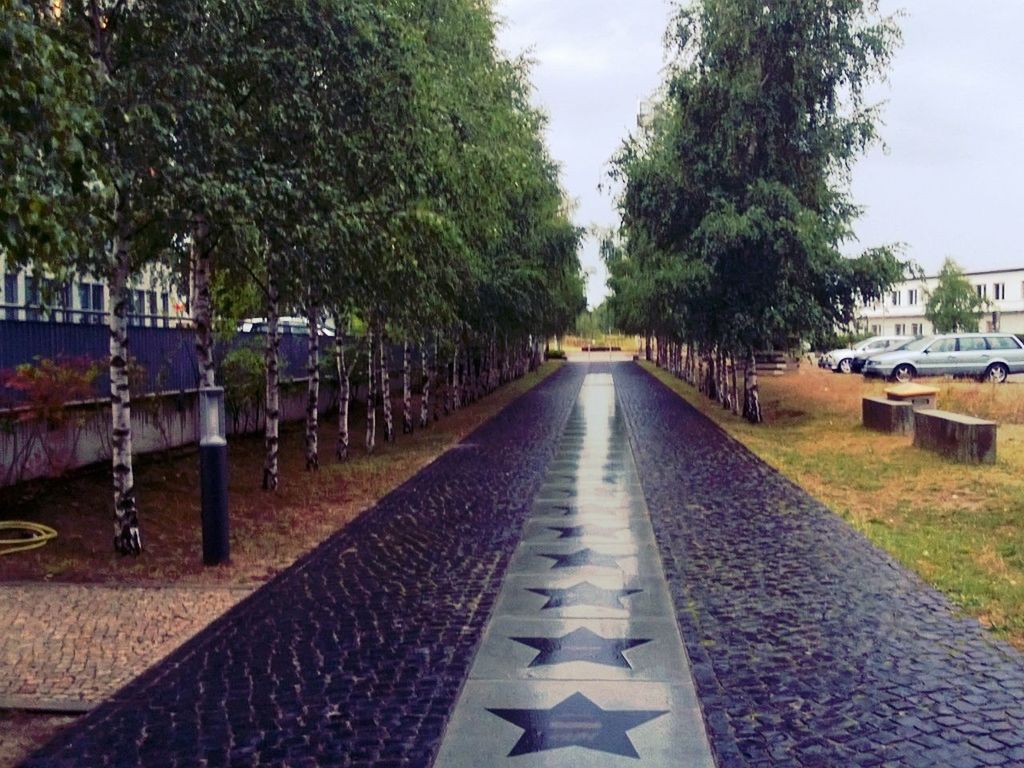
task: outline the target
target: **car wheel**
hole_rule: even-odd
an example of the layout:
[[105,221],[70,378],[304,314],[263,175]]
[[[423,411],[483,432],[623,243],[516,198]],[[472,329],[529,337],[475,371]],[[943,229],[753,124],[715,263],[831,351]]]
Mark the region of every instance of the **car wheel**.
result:
[[900,364],[893,370],[893,378],[900,382],[910,382],[916,374],[915,370],[910,364]]
[[852,364],[850,358],[845,358],[841,360],[838,366],[838,370],[844,374],[848,374],[851,372]]
[[1002,383],[1006,381],[1009,372],[1007,367],[1001,363],[994,363],[987,369],[986,378],[993,383]]

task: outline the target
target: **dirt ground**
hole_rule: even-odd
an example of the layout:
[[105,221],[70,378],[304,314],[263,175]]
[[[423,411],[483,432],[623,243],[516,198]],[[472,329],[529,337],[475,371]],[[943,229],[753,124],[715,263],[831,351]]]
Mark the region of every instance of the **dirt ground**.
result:
[[[48,582],[191,587],[234,586],[255,587],[275,575],[421,469],[563,363],[549,362],[540,370],[409,435],[401,434],[401,401],[395,403],[396,440],[384,444],[382,422],[378,413],[377,448],[371,456],[364,451],[365,414],[358,409],[351,420],[350,459],[342,464],[334,459],[336,419],[323,419],[319,433],[321,470],[307,473],[305,467],[302,424],[282,426],[280,457],[280,487],[274,494],[261,490],[263,447],[261,435],[232,438],[229,444],[229,484],[231,564],[211,568],[202,566],[197,451],[138,457],[134,466],[144,550],[139,557],[123,557],[112,552],[112,483],[108,466],[82,471],[61,479],[28,483],[0,491],[0,520],[28,520],[56,528],[59,537],[39,549],[0,557],[0,582]],[[13,765],[75,718],[66,715],[0,710],[0,767]]]

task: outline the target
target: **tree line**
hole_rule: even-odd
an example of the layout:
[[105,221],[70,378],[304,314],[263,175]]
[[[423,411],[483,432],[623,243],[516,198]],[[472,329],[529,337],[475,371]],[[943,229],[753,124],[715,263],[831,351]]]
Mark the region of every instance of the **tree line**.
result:
[[[554,164],[543,143],[544,116],[530,105],[527,65],[499,54],[489,4],[468,0],[242,0],[228,3],[181,0],[0,0],[0,109],[6,118],[0,129],[0,206],[5,220],[0,239],[8,264],[62,276],[85,272],[106,280],[110,293],[110,365],[116,550],[138,554],[142,546],[132,467],[129,374],[130,281],[149,265],[166,265],[189,293],[202,386],[215,385],[214,329],[224,316],[266,316],[266,454],[262,485],[270,491],[278,486],[278,318],[291,313],[305,315],[310,329],[306,461],[310,471],[320,466],[317,436],[321,326],[330,320],[336,330],[333,354],[341,392],[336,457],[347,458],[350,377],[356,364],[366,365],[371,395],[390,392],[384,349],[392,341],[406,345],[402,431],[426,425],[442,384],[447,409],[485,392],[539,362],[540,340],[569,326],[585,303],[577,252],[582,233],[571,221]],[[410,412],[409,348],[420,349],[425,371],[420,414]],[[382,401],[385,440],[395,438],[390,396]],[[376,408],[368,408],[367,449],[376,442]],[[342,341],[346,329],[360,329],[359,347],[346,349]]]
[[[628,138],[613,159],[612,177],[622,183],[620,232],[604,241],[601,251],[610,272],[611,306],[620,328],[657,339],[657,360],[754,423],[761,420],[754,351],[791,348],[851,323],[857,304],[874,301],[902,277],[905,267],[893,246],[871,247],[850,258],[843,252],[855,241],[852,225],[859,211],[849,192],[850,170],[857,156],[877,140],[878,108],[865,101],[865,88],[885,72],[900,33],[893,18],[880,18],[876,0],[700,0],[681,9],[667,33],[671,58],[659,97],[636,135]],[[743,393],[738,392],[737,370],[743,368]]]

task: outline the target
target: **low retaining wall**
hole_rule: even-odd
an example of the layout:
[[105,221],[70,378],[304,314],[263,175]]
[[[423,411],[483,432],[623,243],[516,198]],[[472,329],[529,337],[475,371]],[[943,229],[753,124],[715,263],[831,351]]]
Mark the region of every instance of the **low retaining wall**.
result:
[[[68,406],[62,426],[51,428],[37,420],[10,420],[0,426],[0,487],[31,479],[55,476],[69,470],[109,460],[111,455],[111,408],[106,400]],[[138,397],[132,403],[132,435],[133,453],[137,455],[167,450],[198,443],[198,392],[193,390]],[[305,380],[281,386],[281,421],[295,421],[305,418],[307,389]],[[261,409],[257,412],[227,413],[226,419],[228,435],[262,432],[266,417]],[[322,413],[336,405],[336,394],[331,387],[321,386],[320,409]]]
[[959,462],[994,464],[996,460],[997,422],[984,420],[940,410],[921,410],[914,413],[914,446],[933,451]]

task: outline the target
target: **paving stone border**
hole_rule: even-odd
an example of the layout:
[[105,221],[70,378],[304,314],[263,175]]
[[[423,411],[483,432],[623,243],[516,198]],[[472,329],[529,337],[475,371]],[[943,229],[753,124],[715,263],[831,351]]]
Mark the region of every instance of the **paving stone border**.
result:
[[0,618],[5,631],[0,631],[0,709],[36,710],[50,712],[86,712],[152,665],[252,591],[243,587],[191,587],[176,585],[135,587],[88,584],[8,582],[0,584]]
[[615,383],[631,429],[635,456],[718,765],[729,768],[834,766],[957,767],[1024,765],[1024,656],[990,636],[972,619],[961,617],[949,601],[882,552],[818,502],[768,466],[637,365],[615,366]]
[[24,766],[322,766],[425,766],[431,763],[446,721],[465,678],[531,502],[588,367],[566,366],[473,432],[456,450],[451,450],[259,590],[27,760]]

